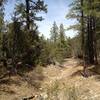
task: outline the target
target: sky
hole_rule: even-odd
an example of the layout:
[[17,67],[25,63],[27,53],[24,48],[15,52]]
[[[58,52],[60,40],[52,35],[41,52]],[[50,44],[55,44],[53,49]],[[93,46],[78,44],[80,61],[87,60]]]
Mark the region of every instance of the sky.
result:
[[[44,0],[45,4],[49,5],[47,6],[48,10],[48,13],[41,13],[42,17],[43,15],[44,20],[40,22],[37,22],[38,26],[39,26],[39,30],[42,35],[43,33],[45,37],[48,38],[50,37],[50,28],[51,28],[54,21],[56,21],[56,22],[58,26],[58,28],[61,23],[64,24],[65,29],[71,25],[75,23],[75,20],[69,20],[65,18],[66,15],[69,11],[69,4],[70,4],[72,0]],[[13,13],[15,2],[15,0],[8,0],[8,3],[6,4],[5,11],[5,20],[10,20]],[[76,32],[75,32],[72,30],[68,31],[65,32],[68,37],[72,37],[75,36]]]

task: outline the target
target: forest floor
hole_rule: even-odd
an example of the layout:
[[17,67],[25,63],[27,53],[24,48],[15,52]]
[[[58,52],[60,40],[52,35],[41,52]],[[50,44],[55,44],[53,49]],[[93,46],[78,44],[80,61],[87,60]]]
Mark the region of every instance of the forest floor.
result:
[[[43,67],[39,66],[32,71],[24,74],[23,76],[18,76],[20,75],[10,77],[10,78],[7,77],[1,80],[0,81],[0,100],[100,100],[100,75],[98,74],[97,74],[91,70],[88,70],[89,77],[87,78],[83,77],[81,74],[83,68],[80,64],[78,59],[68,58],[70,59],[65,59],[64,63],[63,64],[64,67],[60,67],[52,65],[46,66],[48,67]],[[91,69],[93,68],[92,66]],[[32,97],[33,99],[30,98]],[[29,98],[31,99],[28,99]]]

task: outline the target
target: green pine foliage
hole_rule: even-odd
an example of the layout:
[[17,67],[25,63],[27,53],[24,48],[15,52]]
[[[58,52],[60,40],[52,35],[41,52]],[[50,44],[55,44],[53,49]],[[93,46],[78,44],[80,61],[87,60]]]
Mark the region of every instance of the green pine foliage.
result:
[[[70,4],[70,10],[66,17],[68,19],[76,19],[77,23],[76,24],[69,27],[68,30],[71,29],[77,30],[79,34],[76,38],[77,38],[78,42],[74,45],[75,48],[76,44],[78,45],[77,48],[78,48],[77,50],[75,49],[74,55],[80,55],[76,53],[79,53],[84,57],[85,63],[92,64],[96,62],[97,62],[97,52],[98,54],[97,50],[98,46],[97,40],[98,42],[97,38],[98,30],[99,30],[98,28],[100,25],[96,23],[100,22],[99,21],[100,6],[99,8],[100,1],[98,0],[73,0],[72,4]],[[78,51],[78,52],[75,51],[79,50]]]
[[42,48],[41,51],[40,60],[41,64],[45,65],[50,64],[54,64],[58,62],[58,63],[62,63],[65,58],[73,56],[72,55],[72,47],[70,42],[72,41],[71,39],[66,37],[65,32],[65,30],[63,25],[62,23],[58,29],[58,27],[56,23],[57,22],[54,22],[51,29],[50,39],[45,39],[43,35],[40,40],[41,40],[41,44]]

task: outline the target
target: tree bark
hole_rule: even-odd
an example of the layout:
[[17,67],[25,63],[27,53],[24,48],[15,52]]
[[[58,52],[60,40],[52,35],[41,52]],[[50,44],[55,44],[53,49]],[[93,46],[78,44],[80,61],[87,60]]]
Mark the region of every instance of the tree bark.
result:
[[29,0],[26,0],[26,19],[27,27],[28,31],[30,28],[30,24],[29,11],[30,7]]
[[[94,42],[93,46],[94,44],[94,54],[95,64],[98,64],[97,53],[97,48],[95,47],[97,47],[96,34],[96,18],[94,13],[93,15],[93,24],[92,22],[93,26],[93,32]],[[95,10],[95,5],[93,5],[92,9],[93,9],[94,12]],[[92,0],[93,2],[94,3],[94,0]]]

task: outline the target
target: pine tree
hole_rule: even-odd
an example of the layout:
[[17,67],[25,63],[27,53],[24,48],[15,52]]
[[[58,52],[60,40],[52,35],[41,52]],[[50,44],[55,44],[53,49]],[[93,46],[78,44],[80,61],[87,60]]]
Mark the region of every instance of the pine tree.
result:
[[94,64],[94,60],[96,60],[97,63],[96,50],[96,39],[93,37],[97,37],[95,36],[96,34],[96,27],[95,29],[96,25],[95,27],[96,20],[95,20],[97,15],[96,12],[97,12],[96,9],[97,9],[95,5],[96,4],[98,0],[94,2],[93,0],[85,1],[87,0],[74,0],[74,1],[71,6],[72,6],[71,10],[69,11],[71,11],[67,17],[72,18],[76,18],[79,24],[73,26],[70,28],[78,29],[78,30],[82,35],[81,34],[82,38],[82,46],[83,54],[85,62],[86,63],[88,64],[86,65],[90,64]]
[[47,12],[47,5],[44,4],[44,1],[40,0],[34,1],[36,0],[25,0],[25,2],[24,3],[20,2],[21,3],[17,4],[15,11],[15,12],[17,15],[16,17],[21,24],[21,27],[24,32],[25,32],[25,36],[27,41],[28,49],[27,47],[26,53],[24,59],[25,57],[25,62],[30,63],[31,65],[36,63],[39,57],[40,53],[40,42],[39,35],[38,26],[36,25],[36,21],[42,21],[43,19],[41,15],[41,17],[37,17],[37,15],[38,13],[44,11],[42,12]]
[[59,31],[59,38],[58,42],[59,46],[58,44],[59,54],[60,52],[63,59],[66,57],[67,57],[68,46],[67,43],[65,34],[65,30],[63,24],[60,24]]
[[60,24],[60,29],[59,36],[61,47],[64,47],[65,45],[65,30],[63,24]]
[[5,1],[8,1],[6,0],[0,0],[0,6],[2,6]]
[[25,0],[25,3],[23,3],[17,4],[16,9],[17,14],[21,16],[20,17],[19,19],[23,22],[25,23],[26,21],[26,27],[29,31],[30,29],[33,30],[37,29],[37,25],[36,25],[35,21],[42,21],[43,20],[42,16],[38,17],[37,18],[37,13],[41,12],[42,11],[47,12],[47,5],[44,4],[44,1],[38,0],[37,1],[31,0]]
[[51,32],[50,36],[51,34],[50,38],[52,42],[53,41],[55,44],[57,42],[58,36],[58,31],[59,33],[58,27],[55,21],[54,20],[53,27],[51,29],[50,33]]
[[4,6],[2,6],[4,5],[0,6],[0,47],[2,54],[3,57],[4,55],[5,50],[4,49],[6,44],[5,43],[6,39],[5,38],[6,36],[5,31],[4,27],[5,29],[4,20]]

